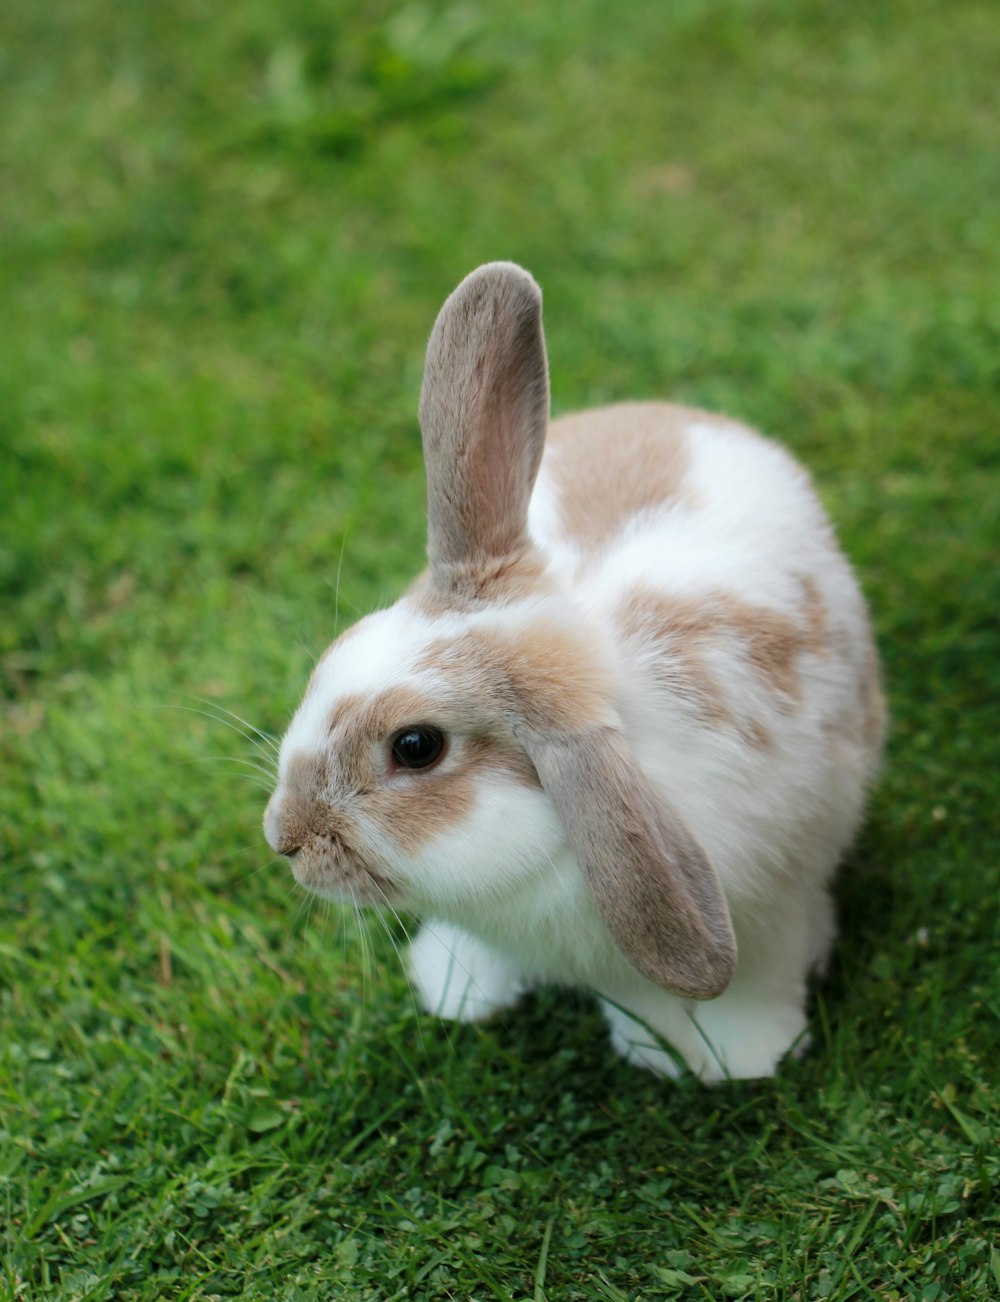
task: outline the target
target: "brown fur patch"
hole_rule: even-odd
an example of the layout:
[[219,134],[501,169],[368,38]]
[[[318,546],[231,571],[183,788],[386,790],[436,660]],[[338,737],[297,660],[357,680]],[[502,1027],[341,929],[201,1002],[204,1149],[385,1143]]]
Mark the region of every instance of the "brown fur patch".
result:
[[806,649],[818,654],[828,653],[830,646],[830,638],[828,612],[818,585],[813,578],[806,576],[800,580],[803,595],[802,608],[808,641]]
[[285,778],[279,816],[281,853],[292,855],[292,872],[299,884],[312,888],[334,888],[352,893],[359,901],[390,897],[392,885],[372,862],[359,822],[345,808],[330,801],[329,794],[332,767],[326,755],[303,755],[292,756]]
[[545,469],[557,487],[561,522],[568,540],[587,550],[599,547],[617,534],[632,517],[644,510],[686,500],[684,478],[690,461],[685,430],[693,415],[689,410],[669,404],[649,403],[626,403],[562,417],[550,426]]
[[791,699],[797,699],[801,693],[797,661],[803,652],[818,650],[812,630],[808,627],[804,630],[788,617],[762,607],[755,607],[733,599],[721,600],[713,613],[719,631],[733,635],[742,640],[747,658],[760,677],[775,691]]
[[888,715],[886,703],[881,684],[878,659],[874,644],[870,642],[867,649],[861,689],[862,701],[862,735],[867,746],[874,750],[880,749],[884,742]]
[[416,853],[430,841],[464,822],[475,804],[477,787],[480,779],[488,783],[501,772],[525,787],[539,787],[538,778],[529,760],[512,742],[482,734],[464,738],[464,753],[462,767],[450,771],[438,767],[427,772],[399,773],[373,789],[365,798],[365,811],[388,837],[406,853]]
[[283,784],[284,795],[281,804],[280,824],[281,828],[280,853],[287,854],[303,846],[315,832],[317,806],[321,802],[329,780],[328,766],[325,755],[299,754],[291,757]]
[[330,719],[329,732],[338,785],[351,792],[366,792],[374,786],[379,773],[371,759],[372,746],[406,725],[433,721],[436,702],[427,694],[403,687],[394,687],[371,696],[354,695],[341,698],[335,706]]
[[553,589],[552,580],[546,575],[544,560],[534,548],[526,547],[517,554],[500,558],[490,558],[478,564],[439,566],[422,572],[410,587],[407,597],[422,614],[433,617],[485,604],[501,606]]
[[430,841],[462,823],[467,817],[475,802],[475,776],[468,767],[459,771],[406,774],[372,790],[365,798],[365,812],[385,835],[407,854],[416,853]]
[[752,748],[758,750],[766,750],[772,747],[774,743],[773,736],[765,726],[756,720],[741,720],[736,725],[741,738]]
[[354,696],[340,700],[330,716],[329,749],[320,755],[293,756],[286,775],[280,816],[282,851],[308,847],[295,861],[295,874],[303,884],[321,886],[368,877],[384,886],[385,881],[372,866],[364,845],[363,827],[370,823],[406,853],[415,853],[432,839],[461,824],[474,805],[477,782],[501,773],[523,786],[537,788],[539,784],[533,765],[512,737],[484,724],[458,738],[463,751],[460,767],[449,768],[446,762],[428,771],[393,770],[386,753],[391,734],[410,724],[433,723],[448,732],[457,731],[466,717],[460,703],[443,704],[427,694],[399,686],[370,697]]
[[[524,786],[537,786],[537,777],[530,762],[512,739],[490,731],[485,723],[470,733],[465,732],[466,712],[461,702],[449,703],[409,688],[391,688],[373,697],[348,697],[339,702],[330,721],[331,765],[336,784],[347,799],[358,801],[359,810],[405,851],[413,853],[432,839],[463,822],[474,802],[477,776],[502,772]],[[449,734],[459,732],[464,754],[460,768],[450,768],[446,762],[426,771],[390,770],[386,749],[391,735],[406,725],[431,722]]]
[[728,694],[709,669],[706,653],[713,647],[725,648],[737,641],[753,670],[775,692],[792,702],[800,697],[799,658],[804,653],[827,654],[827,612],[816,583],[804,578],[801,623],[779,612],[745,603],[727,593],[714,593],[702,598],[673,597],[648,590],[634,591],[618,611],[618,624],[626,638],[642,640],[656,649],[656,658],[650,666],[655,680],[669,692],[684,699],[696,716],[711,724],[734,727],[749,744],[760,749],[772,743],[770,734],[759,721],[739,718]]
[[863,651],[863,662],[855,705],[841,718],[825,722],[823,726],[836,755],[856,757],[859,752],[866,752],[873,758],[877,757],[883,746],[887,722],[886,704],[882,690],[876,649],[869,636]]
[[469,701],[484,701],[511,724],[557,731],[572,731],[605,721],[611,693],[606,673],[579,640],[552,625],[537,625],[513,634],[491,629],[475,629],[457,638],[443,638],[429,646],[418,668],[443,672]]
[[724,692],[707,667],[704,657],[704,641],[708,628],[703,609],[699,603],[682,601],[644,590],[633,593],[618,611],[617,624],[622,633],[628,640],[639,640],[656,648],[657,659],[649,665],[655,681],[669,693],[683,698],[697,717],[709,723],[730,726],[736,723]]
[[828,643],[831,653],[837,658],[843,661],[849,660],[852,652],[852,639],[850,631],[846,625],[837,624],[828,633]]
[[467,739],[467,747],[474,765],[480,768],[487,766],[500,769],[522,786],[532,789],[538,789],[540,785],[537,773],[530,759],[513,739],[498,735],[480,734]]

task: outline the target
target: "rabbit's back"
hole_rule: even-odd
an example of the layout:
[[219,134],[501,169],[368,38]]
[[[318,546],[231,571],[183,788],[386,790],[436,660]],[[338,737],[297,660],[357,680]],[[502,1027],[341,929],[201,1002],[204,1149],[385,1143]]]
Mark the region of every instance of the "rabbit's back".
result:
[[752,882],[754,859],[813,846],[805,857],[830,866],[854,832],[881,751],[885,720],[876,659],[863,598],[805,470],[780,445],[725,417],[668,404],[617,405],[553,421],[529,517],[532,534],[554,570],[601,627],[610,627],[619,650],[619,705],[647,771],[675,795],[730,884]]
[[805,696],[803,656],[825,664],[820,680],[841,689],[868,677],[875,666],[864,599],[805,469],[782,447],[745,426],[721,416],[662,402],[613,405],[553,421],[528,517],[532,536],[561,582],[626,640],[657,632],[663,650],[668,643],[690,653],[699,642],[743,647],[750,672],[788,701]]
[[807,548],[796,568],[825,564],[837,545],[805,470],[781,447],[742,424],[719,415],[672,403],[624,403],[565,416],[552,422],[530,510],[530,530],[545,552],[571,569],[593,575],[616,563],[623,550],[632,566],[656,581],[758,585],[766,572],[790,567],[789,549]]

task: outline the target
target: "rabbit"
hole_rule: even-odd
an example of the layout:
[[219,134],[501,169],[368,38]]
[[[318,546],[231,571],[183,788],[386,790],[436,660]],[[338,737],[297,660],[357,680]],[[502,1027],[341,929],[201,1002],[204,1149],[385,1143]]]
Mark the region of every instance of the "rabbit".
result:
[[277,784],[264,816],[265,837],[302,885],[320,896],[412,912],[424,920],[407,954],[410,976],[424,1009],[451,1019],[484,1019],[542,982],[589,988],[599,997],[618,1054],[665,1077],[688,1071],[704,1081],[772,1076],[785,1053],[805,1046],[807,977],[825,966],[836,932],[829,880],[856,831],[880,760],[886,720],[878,663],[863,597],[804,469],[774,442],[728,418],[661,402],[621,403],[549,421],[549,388],[539,289],[530,274],[511,262],[492,262],[473,271],[445,301],[428,343],[419,413],[427,478],[429,566],[395,605],[361,619],[322,654],[281,745]]

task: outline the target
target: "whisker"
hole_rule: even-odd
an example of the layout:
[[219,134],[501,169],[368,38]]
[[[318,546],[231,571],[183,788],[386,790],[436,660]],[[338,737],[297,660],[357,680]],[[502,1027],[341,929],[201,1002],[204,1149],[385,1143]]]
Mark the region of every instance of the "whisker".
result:
[[322,938],[325,944],[334,910],[334,905],[331,900],[324,898],[322,901],[322,906],[320,911],[322,924]]
[[263,758],[269,763],[276,763],[277,752],[272,753],[266,748],[265,743],[258,740],[255,736],[235,725],[231,720],[210,711],[176,703],[166,703],[161,705],[149,705],[150,709],[173,709],[192,713],[207,719],[212,722],[229,728],[243,739],[255,747]]
[[342,908],[338,910],[340,919],[340,941],[341,949],[346,962],[349,952],[348,914],[346,908]]
[[[251,785],[251,786],[267,795],[271,794],[274,788],[274,783],[270,780],[248,773],[240,772],[230,775],[235,779],[241,779]],[[192,761],[186,762],[188,766],[203,763],[197,759]],[[178,767],[182,766],[178,763]]]
[[292,884],[283,901],[283,906],[287,906],[288,901],[294,894],[298,893],[298,901],[291,919],[290,925],[292,929],[301,924],[303,926],[307,925],[314,903],[314,894],[292,878]]
[[304,655],[308,662],[313,665],[317,663],[319,656],[315,650],[298,639],[292,639],[290,644]]
[[336,638],[339,633],[340,611],[340,587],[342,566],[347,537],[347,531],[345,530],[342,541],[336,577],[335,590],[334,615],[334,637]]
[[367,1007],[368,999],[368,987],[373,958],[370,949],[370,936],[368,935],[361,909],[352,887],[350,892],[357,926],[361,942],[362,966],[362,992],[363,1004]]
[[210,755],[201,755],[187,762],[194,763],[216,762],[237,764],[252,769],[265,778],[273,785],[277,775],[256,761],[241,757],[212,754]]
[[[424,1011],[419,1005],[414,985],[409,979],[404,958],[386,918],[379,912],[375,912],[390,941],[406,980],[409,996],[415,1016],[415,1023],[420,1047],[426,1058],[429,1051],[424,1031]],[[413,944],[410,933],[402,919],[381,885],[373,879],[373,883],[388,911],[402,930],[408,944]],[[452,1030],[443,1019],[439,1019],[448,1043],[452,1045]]]
[[261,740],[262,744],[269,745],[277,754],[278,746],[278,741],[275,735],[253,724],[218,701],[191,695],[186,698],[193,701],[204,707],[216,710],[242,726]]
[[400,915],[382,886],[376,879],[371,878],[371,883],[378,892],[386,908],[392,916],[403,932],[405,937],[408,942],[413,941],[407,928]]
[[[247,773],[237,773],[231,776],[235,779],[239,779],[250,785],[254,790],[261,793],[265,796],[269,796],[273,790],[273,783],[267,782],[263,779]],[[255,798],[255,804],[259,805],[260,802]]]
[[[231,884],[231,888],[235,888],[245,883],[261,873],[274,867],[283,856],[275,855],[272,859],[240,877],[234,880]],[[249,846],[244,848],[244,852],[256,847]],[[224,862],[226,858],[234,857],[231,854],[218,862]]]
[[[409,932],[381,885],[373,879],[372,882],[381,897],[386,908],[403,932],[407,942],[412,943]],[[383,927],[398,958],[405,971],[405,965],[397,943],[390,927],[381,912],[376,909],[376,916]]]

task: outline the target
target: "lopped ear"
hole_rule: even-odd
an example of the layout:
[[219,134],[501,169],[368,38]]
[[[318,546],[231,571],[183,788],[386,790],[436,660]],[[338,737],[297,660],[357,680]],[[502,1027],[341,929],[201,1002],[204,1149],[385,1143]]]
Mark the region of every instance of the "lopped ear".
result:
[[736,942],[719,879],[709,859],[680,819],[653,793],[620,732],[610,727],[593,727],[577,734],[540,737],[528,741],[527,748],[543,787],[555,804],[599,912],[619,948],[632,965],[649,980],[686,998],[707,999],[721,994],[731,980],[736,960]]
[[420,415],[428,489],[428,552],[434,581],[447,588],[452,572],[492,566],[526,549],[528,504],[542,455],[548,419],[549,393],[545,347],[541,322],[541,293],[532,276],[511,262],[492,262],[477,269],[460,284],[443,305],[428,344],[420,406]]

